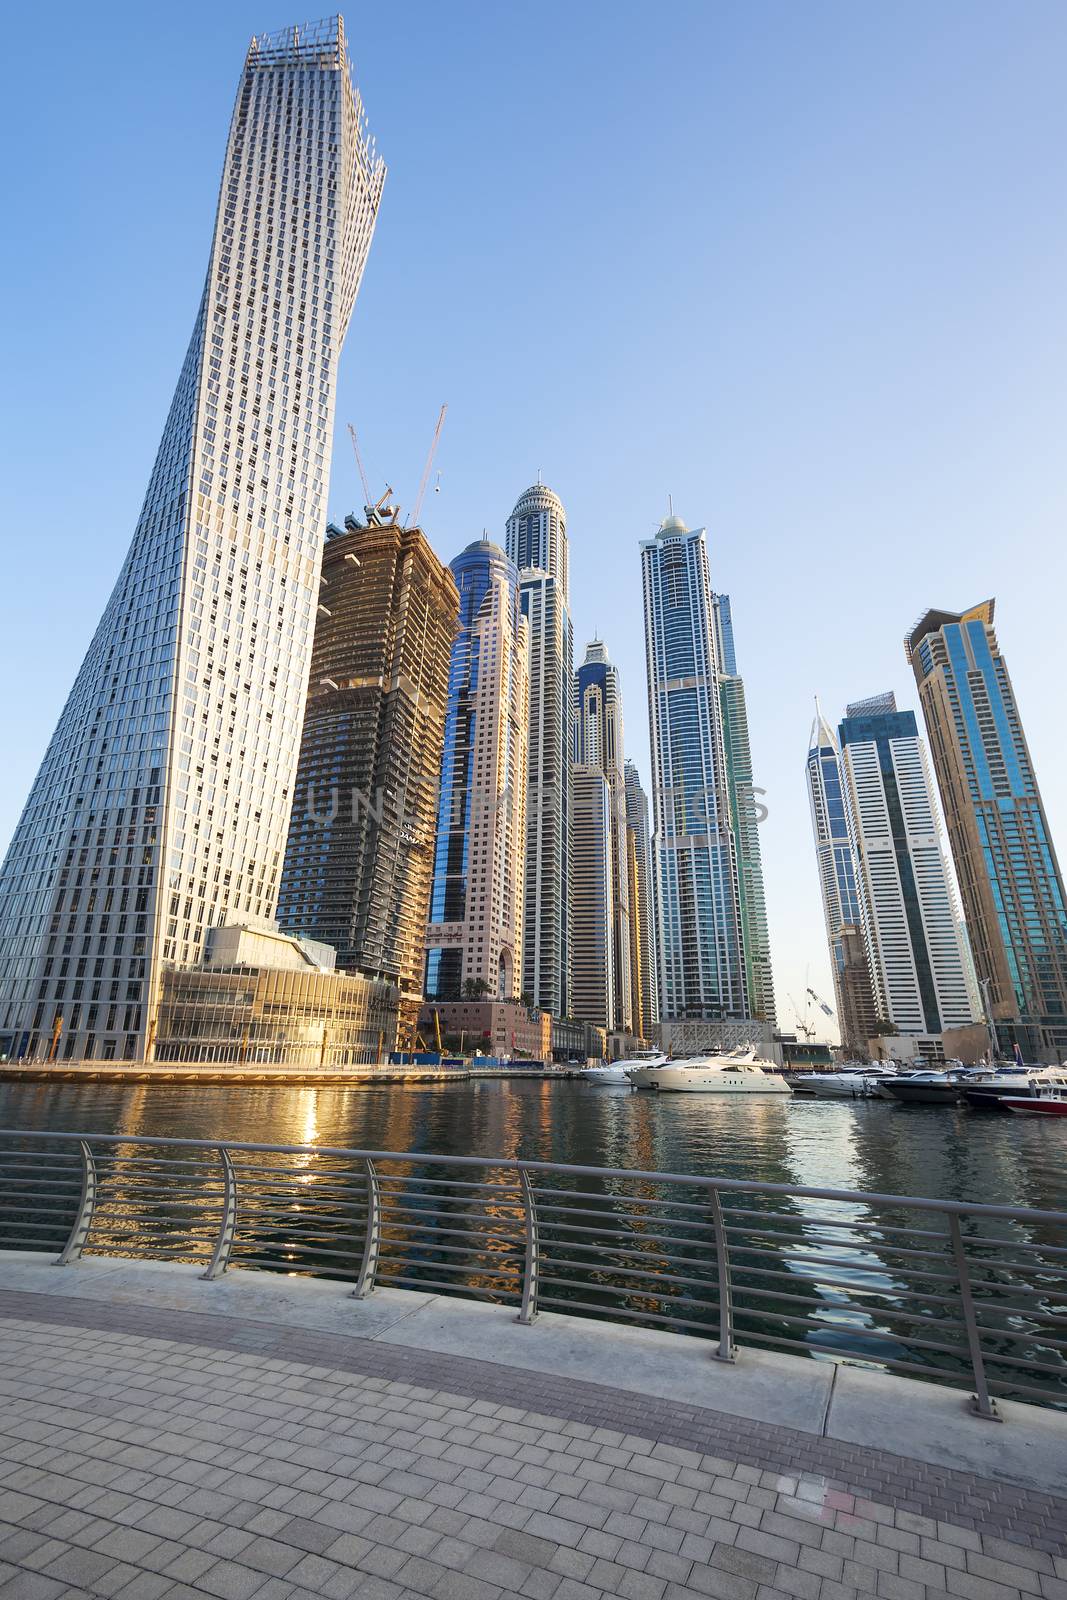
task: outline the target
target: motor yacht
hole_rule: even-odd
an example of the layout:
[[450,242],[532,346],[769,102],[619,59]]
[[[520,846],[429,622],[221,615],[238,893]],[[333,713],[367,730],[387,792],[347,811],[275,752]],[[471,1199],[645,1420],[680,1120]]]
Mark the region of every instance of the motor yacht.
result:
[[975,1070],[970,1073],[963,1087],[963,1098],[974,1109],[1007,1110],[1003,1103],[1008,1097],[1023,1098],[1032,1096],[1045,1087],[1067,1090],[1067,1071],[1063,1066],[1025,1067],[1009,1066]]
[[811,1094],[819,1098],[875,1098],[879,1084],[896,1077],[895,1068],[876,1065],[855,1065],[833,1072],[800,1074],[791,1081],[794,1092]]
[[618,1085],[629,1086],[631,1082],[630,1073],[636,1068],[653,1067],[666,1063],[668,1058],[663,1054],[651,1052],[610,1063],[600,1063],[582,1068],[577,1075],[582,1081],[598,1085]]
[[696,1056],[680,1061],[667,1061],[660,1065],[644,1064],[630,1070],[629,1079],[636,1088],[672,1092],[791,1094],[791,1089],[774,1062],[758,1058],[754,1048],[746,1048],[728,1054]]
[[879,1085],[879,1092],[893,1099],[908,1104],[953,1104],[961,1099],[967,1074],[958,1068],[946,1070],[920,1071],[899,1075],[893,1079],[887,1079]]
[[1028,1115],[1038,1115],[1067,1116],[1067,1091],[1051,1085],[1037,1089],[1033,1094],[1017,1097],[1006,1097],[1004,1103],[1007,1109],[1014,1113]]

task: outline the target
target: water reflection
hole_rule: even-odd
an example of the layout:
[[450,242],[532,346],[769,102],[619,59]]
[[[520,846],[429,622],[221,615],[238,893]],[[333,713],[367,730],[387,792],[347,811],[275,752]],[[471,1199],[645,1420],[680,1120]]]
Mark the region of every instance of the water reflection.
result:
[[[818,1102],[650,1095],[574,1082],[503,1080],[439,1085],[359,1087],[24,1085],[0,1087],[0,1126],[318,1146],[318,1151],[238,1157],[243,1213],[257,1224],[239,1229],[234,1261],[287,1270],[358,1275],[366,1235],[367,1185],[362,1168],[322,1153],[327,1146],[527,1159],[1067,1210],[1063,1126],[1028,1119],[872,1102]],[[725,1200],[741,1342],[958,1370],[954,1271],[945,1224],[906,1207],[742,1194]],[[541,1196],[544,1304],[717,1334],[718,1281],[707,1191],[597,1178],[543,1180]],[[521,1290],[524,1212],[518,1187],[486,1193],[483,1170],[385,1164],[382,1170],[384,1221],[383,1281],[516,1300]],[[1062,1235],[1037,1236],[1032,1226],[1006,1221],[970,1229],[969,1248],[983,1295],[984,1324],[1004,1382],[1016,1381],[1010,1360],[1029,1359],[1058,1374],[1067,1267]],[[130,1167],[131,1145],[101,1157],[101,1202],[92,1247],[144,1254],[207,1255],[221,1214],[222,1172],[216,1157],[175,1157],[164,1185]],[[38,1237],[42,1248],[61,1240],[77,1205],[78,1177],[71,1166],[53,1188],[57,1216]]]

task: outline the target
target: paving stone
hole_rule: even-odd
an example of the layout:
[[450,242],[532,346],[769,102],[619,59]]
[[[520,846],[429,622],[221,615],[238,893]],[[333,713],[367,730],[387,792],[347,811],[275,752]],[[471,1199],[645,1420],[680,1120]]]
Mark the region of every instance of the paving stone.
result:
[[433,1600],[496,1600],[502,1592],[539,1600],[783,1600],[926,1600],[948,1592],[966,1600],[1067,1600],[1067,1501],[890,1456],[647,1396],[305,1329],[0,1290],[0,1336],[11,1353],[0,1365],[0,1569],[0,1600],[17,1600],[9,1585],[45,1581],[130,1600],[182,1600],[183,1592],[262,1600],[403,1600],[432,1593]]

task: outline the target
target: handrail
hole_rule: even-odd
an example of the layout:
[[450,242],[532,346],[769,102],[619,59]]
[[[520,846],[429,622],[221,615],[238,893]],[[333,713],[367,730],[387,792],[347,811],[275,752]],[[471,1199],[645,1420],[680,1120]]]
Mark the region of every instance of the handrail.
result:
[[[972,1382],[977,1416],[997,1420],[995,1395],[1067,1405],[1067,1327],[1059,1292],[1067,1249],[1067,1212],[730,1178],[502,1157],[370,1150],[339,1146],[16,1129],[0,1131],[0,1246],[58,1253],[57,1265],[71,1266],[85,1253],[200,1262],[209,1281],[235,1266],[338,1277],[353,1283],[357,1300],[383,1286],[462,1295],[514,1305],[521,1325],[533,1324],[542,1308],[703,1336],[720,1362],[743,1359],[746,1345],[851,1359],[939,1382]],[[794,1203],[807,1201],[849,1206],[851,1215]]]
[[[605,1177],[693,1185],[728,1191],[756,1192],[927,1210],[947,1214],[1000,1216],[1016,1220],[1044,1221],[1067,1225],[1067,1212],[993,1205],[878,1192],[823,1188],[695,1174],[682,1174],[651,1170],[578,1165],[508,1157],[444,1155],[427,1152],[402,1152],[324,1145],[255,1143],[227,1140],[196,1140],[168,1136],[87,1134],[28,1129],[0,1129],[0,1138],[34,1138],[65,1141],[88,1139],[97,1144],[161,1146],[264,1153],[351,1157],[363,1161],[392,1161],[449,1166],[496,1167],[503,1169],[554,1172],[574,1176]],[[852,1226],[852,1219],[842,1218],[836,1225],[842,1227]]]

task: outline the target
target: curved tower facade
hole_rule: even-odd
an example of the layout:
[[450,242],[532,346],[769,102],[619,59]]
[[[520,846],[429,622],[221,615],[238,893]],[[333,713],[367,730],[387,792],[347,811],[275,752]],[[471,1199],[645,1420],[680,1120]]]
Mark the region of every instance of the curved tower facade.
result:
[[521,989],[527,748],[529,716],[528,623],[522,613],[515,568],[500,547],[485,538],[471,544],[449,564],[459,592],[459,628],[452,646],[427,944],[425,994],[431,1001],[471,998],[470,984],[490,998],[510,999]]
[[132,544],[42,764],[0,876],[0,1036],[13,1054],[109,1058],[151,1055],[161,970],[199,961],[208,929],[228,920],[273,917],[292,797],[319,586],[338,359],[368,252],[384,180],[351,76],[341,19],[253,38],[245,61],[230,129],[205,289]]

